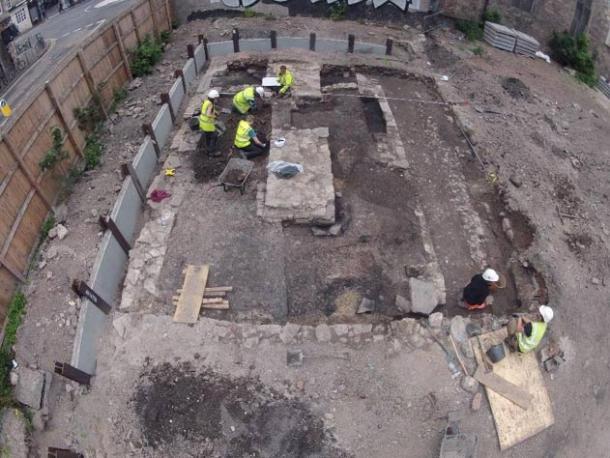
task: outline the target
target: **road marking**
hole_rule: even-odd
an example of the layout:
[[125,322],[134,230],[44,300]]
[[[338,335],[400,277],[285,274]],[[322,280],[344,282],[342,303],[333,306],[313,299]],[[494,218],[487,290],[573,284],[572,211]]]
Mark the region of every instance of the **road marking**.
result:
[[72,32],[75,33],[81,30],[83,28],[80,27],[76,29]]
[[94,8],[100,8],[116,3],[124,1],[125,0],[104,0],[94,6]]
[[63,38],[68,37],[71,33],[72,32],[67,32],[63,34],[62,37]]

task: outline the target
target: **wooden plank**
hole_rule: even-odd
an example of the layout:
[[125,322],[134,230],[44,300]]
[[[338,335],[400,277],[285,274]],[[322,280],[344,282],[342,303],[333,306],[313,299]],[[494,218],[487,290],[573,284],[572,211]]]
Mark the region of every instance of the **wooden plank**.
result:
[[231,292],[233,291],[233,287],[231,286],[227,287],[209,287],[205,288],[205,292],[207,293],[220,292]]
[[212,304],[225,302],[226,300],[222,298],[203,298],[202,300],[202,304]]
[[[554,424],[554,417],[551,402],[538,363],[535,352],[525,353],[519,353],[509,352],[504,359],[493,365],[493,372],[509,382],[528,392],[532,398],[529,409],[525,410],[487,386],[485,388],[496,427],[499,443],[501,450],[505,450],[535,435]],[[503,341],[507,337],[506,327],[499,330],[479,336],[485,349],[491,344]],[[471,342],[477,361],[482,362],[481,350],[474,336]]]
[[197,321],[200,311],[205,288],[209,271],[209,266],[196,266],[188,265],[182,290],[180,295],[175,313],[173,319],[174,322],[187,323],[194,323]]
[[203,303],[202,306],[205,309],[224,310],[228,310],[229,308],[229,302],[225,300],[224,301],[211,303]]
[[492,390],[526,410],[530,407],[532,400],[532,396],[525,390],[492,372],[486,374],[479,365],[473,377],[487,388]]

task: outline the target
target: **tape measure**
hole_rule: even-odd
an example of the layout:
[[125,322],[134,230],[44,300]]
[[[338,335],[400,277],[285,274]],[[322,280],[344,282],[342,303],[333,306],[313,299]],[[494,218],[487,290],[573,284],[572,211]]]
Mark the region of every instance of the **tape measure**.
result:
[[10,117],[12,114],[12,110],[9,104],[4,99],[0,99],[0,111],[2,115],[6,118]]

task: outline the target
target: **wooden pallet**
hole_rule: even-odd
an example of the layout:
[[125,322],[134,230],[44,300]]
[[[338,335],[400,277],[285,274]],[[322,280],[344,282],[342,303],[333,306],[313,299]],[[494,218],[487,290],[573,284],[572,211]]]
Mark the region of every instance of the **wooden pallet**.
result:
[[[204,288],[203,294],[200,305],[200,308],[222,310],[226,310],[230,308],[229,302],[226,298],[226,294],[233,291],[233,287],[227,286],[221,287],[208,287]],[[172,300],[174,305],[178,306],[182,294],[184,289],[183,288],[177,290],[178,295],[173,296]],[[186,268],[184,272],[186,273]]]

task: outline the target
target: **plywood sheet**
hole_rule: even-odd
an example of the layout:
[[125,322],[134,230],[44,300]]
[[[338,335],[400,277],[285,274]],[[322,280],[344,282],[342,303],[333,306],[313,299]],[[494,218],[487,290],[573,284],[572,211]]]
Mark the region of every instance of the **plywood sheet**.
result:
[[[505,450],[533,436],[554,424],[554,417],[551,402],[534,352],[524,354],[520,353],[507,352],[507,356],[501,361],[493,365],[493,372],[499,376],[527,391],[531,395],[532,399],[529,409],[525,410],[486,386],[486,391],[495,423],[501,450]],[[498,343],[504,340],[507,335],[505,327],[497,331],[480,336],[485,351],[490,344]],[[476,338],[472,338],[471,342],[477,361],[481,364],[481,352]]]
[[195,323],[198,319],[202,303],[203,296],[210,267],[206,265],[200,266],[187,265],[184,283],[178,301],[176,311],[173,318],[173,322],[186,323]]

